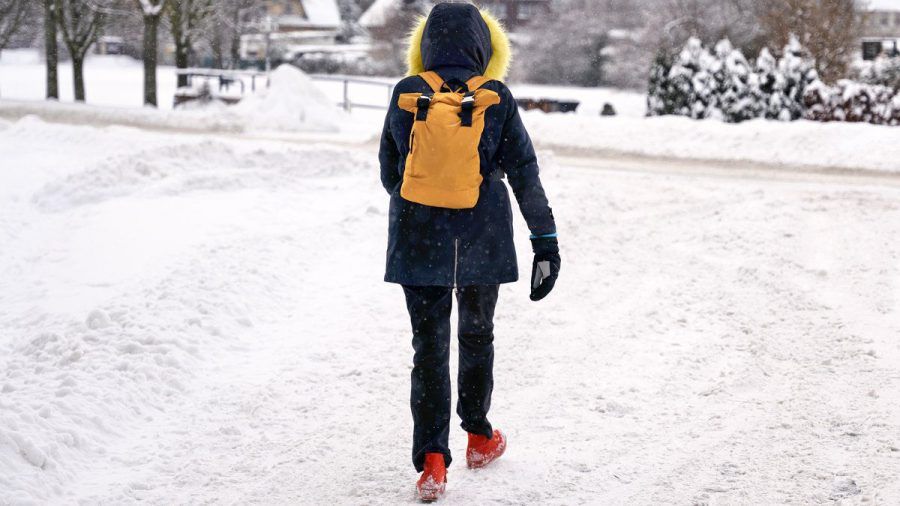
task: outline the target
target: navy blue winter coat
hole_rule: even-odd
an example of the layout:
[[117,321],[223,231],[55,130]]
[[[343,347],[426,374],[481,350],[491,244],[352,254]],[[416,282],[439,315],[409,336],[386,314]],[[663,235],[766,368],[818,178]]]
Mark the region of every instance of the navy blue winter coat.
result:
[[[384,125],[379,154],[382,184],[390,195],[389,232],[385,281],[411,286],[465,286],[510,283],[518,280],[518,269],[513,237],[512,211],[505,178],[512,189],[522,213],[532,234],[538,236],[556,233],[554,219],[539,177],[539,168],[532,143],[521,119],[515,100],[506,86],[497,79],[483,86],[500,94],[501,103],[487,109],[485,129],[479,147],[483,180],[478,202],[473,209],[455,210],[431,207],[407,201],[399,195],[414,115],[397,107],[399,94],[431,91],[428,84],[416,75],[402,80],[396,85]],[[421,66],[438,73],[445,81],[457,79],[463,82],[476,75],[484,75],[492,58],[509,57],[497,52],[508,50],[508,45],[497,43],[499,26],[469,4],[437,4],[421,29]]]

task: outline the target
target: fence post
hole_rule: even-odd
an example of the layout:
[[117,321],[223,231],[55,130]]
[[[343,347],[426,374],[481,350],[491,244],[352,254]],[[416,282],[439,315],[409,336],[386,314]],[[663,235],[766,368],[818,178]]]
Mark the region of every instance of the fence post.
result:
[[344,110],[351,113],[351,104],[349,96],[349,79],[343,79],[343,100]]

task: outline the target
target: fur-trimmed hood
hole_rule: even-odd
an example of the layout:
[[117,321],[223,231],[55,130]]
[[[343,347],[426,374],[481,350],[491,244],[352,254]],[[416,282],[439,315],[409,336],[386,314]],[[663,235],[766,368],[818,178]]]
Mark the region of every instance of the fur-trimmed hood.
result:
[[509,39],[500,22],[488,12],[467,4],[442,3],[435,6],[428,17],[421,17],[411,33],[409,39],[408,62],[408,75],[416,75],[428,70],[435,70],[445,67],[465,68],[494,80],[503,80],[506,76],[511,59],[511,49]]

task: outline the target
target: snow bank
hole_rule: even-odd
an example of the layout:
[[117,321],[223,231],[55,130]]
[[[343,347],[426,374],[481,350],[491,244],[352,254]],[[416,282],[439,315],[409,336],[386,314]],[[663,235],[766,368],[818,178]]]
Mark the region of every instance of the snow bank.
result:
[[900,133],[898,128],[862,124],[824,123],[806,121],[786,122],[755,120],[737,124],[728,124],[717,121],[699,121],[673,116],[649,118],[594,118],[572,115],[526,112],[523,116],[530,133],[539,147],[550,149],[568,149],[702,160],[755,162],[801,168],[869,170],[900,173],[900,144],[896,141]]
[[235,114],[223,114],[205,110],[179,111],[170,111],[147,108],[139,109],[116,107],[95,106],[73,103],[66,103],[2,100],[0,104],[0,116],[12,119],[26,118],[34,116],[48,122],[95,126],[118,125],[149,129],[196,131],[201,132],[241,132],[246,128]]
[[[0,285],[17,287],[0,293],[0,504],[78,503],[73,496],[111,493],[112,474],[142,466],[152,455],[126,450],[135,441],[156,439],[156,433],[184,423],[170,419],[205,390],[195,382],[227,353],[249,356],[266,320],[282,313],[295,297],[285,292],[289,280],[302,279],[303,259],[298,260],[292,237],[234,238],[236,229],[262,235],[279,216],[273,209],[257,209],[259,202],[271,202],[280,188],[285,202],[317,177],[371,174],[373,161],[347,155],[343,150],[248,147],[203,137],[162,134],[117,127],[98,128],[48,124],[30,116],[9,125],[0,135],[0,236],[2,244],[16,244],[0,255]],[[138,471],[127,478],[127,490],[140,492],[149,486]],[[295,234],[312,218],[288,218]],[[297,271],[285,276],[272,268],[296,265]],[[121,497],[116,500],[85,501],[90,504],[134,502]],[[101,461],[114,469],[96,470]]]
[[335,106],[305,73],[295,67],[283,64],[271,73],[269,88],[257,94],[248,96],[233,108],[236,113],[245,118],[249,127],[260,130],[317,131],[339,131],[341,124],[349,122],[347,116]]
[[136,109],[132,108],[96,106],[73,103],[44,102],[9,100],[0,101],[0,118],[17,119],[31,115],[39,116],[44,121],[85,125],[119,125],[150,129],[208,132],[282,131],[287,132],[339,132],[344,125],[351,125],[348,116],[328,99],[306,74],[291,66],[285,65],[272,72],[270,88],[254,95],[249,95],[236,106],[225,107],[218,103],[186,110],[165,110],[149,108]]

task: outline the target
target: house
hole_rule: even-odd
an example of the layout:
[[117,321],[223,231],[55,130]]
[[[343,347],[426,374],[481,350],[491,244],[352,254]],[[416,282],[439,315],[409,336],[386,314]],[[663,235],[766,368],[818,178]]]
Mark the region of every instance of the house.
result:
[[543,18],[545,19],[550,13],[550,0],[486,0],[478,2],[481,7],[489,11],[502,21],[505,27],[513,32],[517,29],[528,25]]
[[278,60],[289,60],[299,47],[313,46],[318,48],[332,46],[336,44],[342,28],[342,21],[336,0],[266,0],[264,4],[260,29],[260,33],[244,35],[241,42],[241,58],[246,61],[255,62],[265,61],[267,45],[271,56]]
[[[533,21],[549,14],[550,10],[550,0],[483,0],[474,2],[476,5],[493,13],[497,18],[501,20],[509,31],[514,32],[519,28],[526,26]],[[390,25],[391,20],[403,10],[416,2],[409,0],[376,0],[358,20],[360,25],[374,34]]]
[[862,42],[862,55],[864,60],[872,60],[880,55],[895,56],[900,56],[900,0],[869,0],[868,9]]
[[358,24],[376,39],[389,39],[399,30],[404,31],[409,29],[395,25],[402,22],[401,16],[405,13],[422,14],[420,2],[404,0],[375,0],[365,12],[358,18]]
[[94,46],[94,50],[95,54],[106,55],[120,55],[124,54],[125,42],[123,37],[105,35],[100,37],[99,37]]

